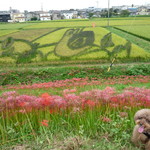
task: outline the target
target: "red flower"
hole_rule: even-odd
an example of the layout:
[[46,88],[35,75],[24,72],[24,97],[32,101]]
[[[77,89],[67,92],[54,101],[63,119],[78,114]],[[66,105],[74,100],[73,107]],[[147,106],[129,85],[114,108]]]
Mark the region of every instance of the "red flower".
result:
[[102,117],[102,121],[108,123],[112,121],[110,118],[106,117]]
[[44,93],[40,96],[43,98],[46,98],[50,96],[48,93]]
[[47,127],[48,126],[48,122],[50,121],[46,120],[43,120],[41,123],[42,125]]
[[20,102],[19,105],[20,107],[24,107],[26,103],[24,102]]
[[49,106],[51,103],[53,99],[48,93],[43,93],[41,96],[43,100],[41,101],[42,105],[47,106]]

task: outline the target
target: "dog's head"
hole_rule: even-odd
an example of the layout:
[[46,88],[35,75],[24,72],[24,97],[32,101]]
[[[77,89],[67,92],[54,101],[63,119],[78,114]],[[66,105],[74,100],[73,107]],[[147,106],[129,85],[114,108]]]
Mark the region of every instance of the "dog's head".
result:
[[147,132],[150,133],[150,109],[142,109],[138,111],[137,111],[134,117],[135,122],[138,126],[139,124],[138,132],[141,133]]

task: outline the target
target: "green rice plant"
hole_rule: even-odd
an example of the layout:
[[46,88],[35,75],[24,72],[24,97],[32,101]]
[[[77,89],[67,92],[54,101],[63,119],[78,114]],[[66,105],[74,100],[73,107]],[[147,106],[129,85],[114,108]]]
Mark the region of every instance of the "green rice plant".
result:
[[141,25],[137,25],[135,26],[116,26],[117,28],[125,31],[138,36],[140,37],[144,37],[143,38],[148,40],[148,38],[150,42],[150,26],[149,25],[145,25],[139,26]]
[[36,40],[36,38],[39,38],[41,36],[47,34],[45,33],[49,33],[54,30],[55,30],[55,28],[51,29],[50,28],[48,29],[44,29],[36,30],[38,29],[23,30],[18,31],[20,30],[17,31],[19,32],[9,34],[5,36],[0,37],[0,40],[3,40],[9,37],[12,37],[16,39],[22,39],[30,41]]
[[0,24],[0,30],[2,30],[7,29],[8,31],[8,29],[11,30],[21,29],[25,27],[30,26],[34,24],[37,24],[35,23],[7,23],[3,24]]
[[106,28],[111,32],[114,33],[128,40],[138,46],[149,52],[150,52],[150,45],[149,41],[143,39],[137,36],[131,34],[117,29],[118,28],[108,27],[110,28]]
[[[64,27],[74,28],[77,27],[92,27],[93,22],[95,23],[96,27],[101,26],[107,26],[107,24],[108,20],[103,18],[98,18],[100,19],[92,20],[88,20],[90,21],[85,20],[84,22],[84,20],[76,22],[78,21],[74,20],[76,21],[63,21],[65,22],[61,21],[53,21],[45,22],[34,24],[30,26],[25,26],[24,29],[35,28],[33,29],[42,28],[52,28],[59,27],[57,28]],[[146,18],[117,18],[113,19],[115,18],[110,18],[110,26],[125,25],[133,26],[136,25],[146,25],[150,24],[150,19],[149,21],[148,17],[144,17]]]
[[55,43],[59,41],[67,29],[62,29],[58,30],[54,32],[51,34],[51,33],[45,36],[40,38],[41,39],[37,39],[36,41],[33,42],[36,42],[42,45],[50,44],[51,43]]
[[[17,63],[29,62],[33,62],[61,60],[93,60],[100,59],[110,61],[111,57],[116,57],[123,60],[127,59],[136,60],[134,59],[149,60],[150,54],[137,46],[126,40],[116,35],[111,33],[106,29],[99,27],[90,27],[88,28],[60,28],[56,29],[56,28],[52,29],[48,32],[43,29],[45,33],[43,35],[41,31],[36,35],[40,35],[39,37],[35,36],[31,37],[31,39],[27,36],[31,41],[23,39],[14,39],[15,41],[12,46],[10,46],[9,50],[4,51],[3,45],[0,49],[1,54],[1,58],[6,57],[11,57],[16,60]],[[22,31],[22,36],[26,31],[28,35],[34,35],[35,30],[29,34],[30,29]],[[0,43],[4,44],[6,40],[0,41],[0,42]],[[14,36],[17,34],[15,32]],[[13,56],[12,54],[13,51]]]
[[9,34],[20,31],[18,30],[0,30],[0,37],[5,35]]

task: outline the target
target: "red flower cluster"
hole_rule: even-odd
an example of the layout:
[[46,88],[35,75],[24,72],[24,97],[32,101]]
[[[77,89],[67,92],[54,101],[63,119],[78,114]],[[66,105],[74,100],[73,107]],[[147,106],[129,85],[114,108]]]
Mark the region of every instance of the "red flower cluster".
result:
[[32,89],[49,88],[61,88],[67,87],[65,88],[72,87],[79,87],[77,86],[84,87],[86,85],[99,85],[103,84],[108,85],[120,84],[124,84],[141,83],[146,83],[150,82],[150,76],[145,76],[139,75],[137,76],[125,76],[115,77],[104,79],[100,79],[98,80],[94,78],[93,79],[89,81],[89,79],[87,78],[76,78],[63,80],[59,80],[54,82],[42,83],[38,83],[30,85],[21,85],[13,86],[9,85],[5,86],[6,87],[0,86],[1,91],[2,90],[7,89]]
[[129,109],[136,106],[139,107],[149,107],[150,105],[150,89],[131,87],[126,89],[121,93],[117,93],[114,88],[110,87],[106,87],[104,90],[94,89],[90,91],[81,92],[78,95],[74,93],[77,91],[74,89],[73,90],[65,89],[62,96],[54,95],[50,95],[47,93],[42,94],[40,97],[25,95],[20,95],[13,91],[3,93],[0,97],[0,111],[10,110],[14,110],[14,109],[21,113],[30,112],[33,110],[42,110],[46,108],[48,108],[50,113],[54,113],[58,111],[57,110],[61,109],[74,108],[83,109],[88,107],[89,108],[106,105],[107,107],[114,108],[119,107],[127,109]]

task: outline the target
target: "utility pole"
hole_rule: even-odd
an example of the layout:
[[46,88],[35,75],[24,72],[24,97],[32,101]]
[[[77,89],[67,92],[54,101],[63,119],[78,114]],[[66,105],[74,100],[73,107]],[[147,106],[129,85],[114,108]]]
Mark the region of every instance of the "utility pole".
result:
[[41,11],[43,11],[43,3],[41,3]]
[[109,28],[109,25],[110,13],[109,9],[110,5],[110,0],[108,0],[108,18],[107,25]]
[[96,7],[98,8],[99,6],[99,1],[96,1],[97,5]]

